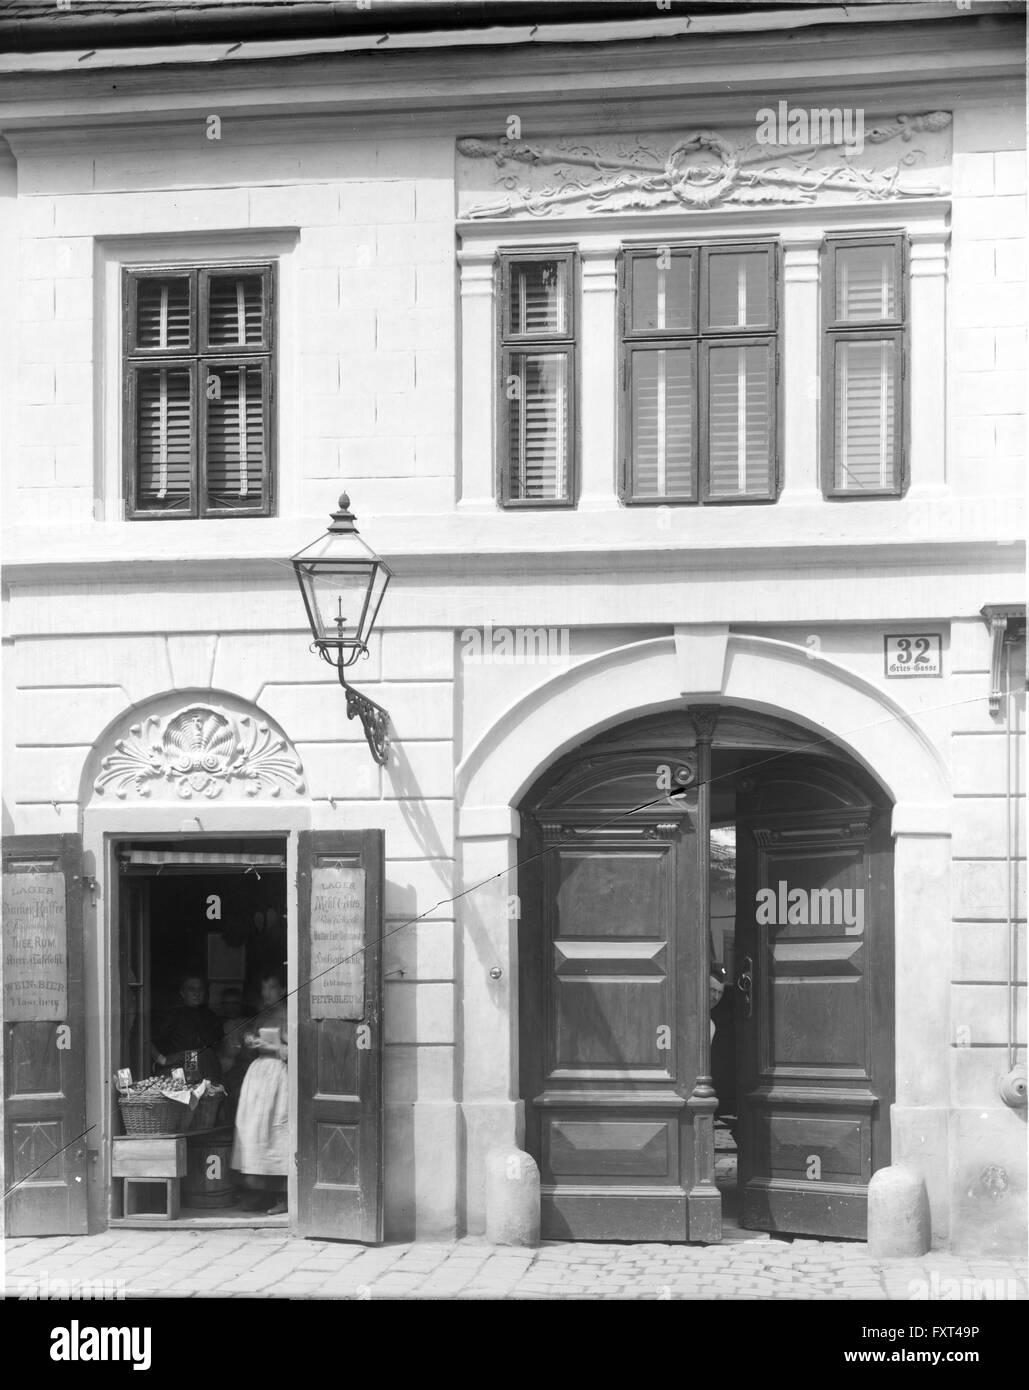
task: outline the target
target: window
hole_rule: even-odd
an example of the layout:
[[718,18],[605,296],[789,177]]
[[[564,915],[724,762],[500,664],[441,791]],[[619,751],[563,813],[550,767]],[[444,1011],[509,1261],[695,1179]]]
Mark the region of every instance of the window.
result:
[[622,333],[622,446],[621,497],[627,503],[704,503],[775,500],[777,484],[777,247],[772,244],[634,247],[623,252],[621,271]]
[[529,254],[501,253],[499,265],[500,284],[499,305],[500,323],[499,496],[503,506],[571,506],[575,500],[576,299],[575,288],[576,257],[570,250],[540,250]]
[[823,390],[823,488],[827,497],[899,495],[903,485],[903,400],[905,317],[903,261],[904,247],[900,234],[869,237],[827,238],[824,248],[822,270],[824,305]]
[[268,516],[272,509],[271,437],[273,300],[274,270],[268,263],[207,267],[134,268],[123,271],[126,514],[131,518],[188,518],[222,516]]

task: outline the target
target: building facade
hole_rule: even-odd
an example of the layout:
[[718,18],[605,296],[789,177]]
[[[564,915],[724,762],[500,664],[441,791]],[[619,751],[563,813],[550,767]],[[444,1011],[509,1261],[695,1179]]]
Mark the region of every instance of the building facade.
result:
[[[862,1239],[871,1174],[891,1166],[924,1181],[936,1246],[1020,1249],[1025,1236],[1024,471],[1025,292],[1023,18],[1016,6],[989,4],[707,14],[445,31],[263,31],[231,51],[214,29],[131,31],[21,28],[0,59],[5,673],[5,904],[11,924],[59,923],[35,955],[5,944],[8,1231],[84,1230],[131,1218],[119,1185],[115,1072],[148,1070],[154,1011],[183,967],[202,969],[212,995],[248,991],[258,961],[286,962],[289,988],[290,1218],[300,1231],[375,1240],[483,1232],[505,1182],[531,1197],[535,1161],[544,1233],[586,1239],[718,1239],[725,1210],[713,1153],[728,1084],[712,1059],[708,973],[721,960],[734,987],[733,1080],[743,1225]],[[333,675],[316,658],[289,557],[318,535],[345,490],[362,536],[394,572],[355,685],[390,712],[393,748],[380,766]],[[313,1001],[312,982],[346,949],[361,1007]],[[331,890],[357,884],[363,912],[334,911]],[[711,865],[734,862],[735,900]]]

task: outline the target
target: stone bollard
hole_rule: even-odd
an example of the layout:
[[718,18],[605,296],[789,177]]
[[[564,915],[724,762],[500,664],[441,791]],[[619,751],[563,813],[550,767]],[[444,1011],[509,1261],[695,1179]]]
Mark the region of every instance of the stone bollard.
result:
[[534,1247],[539,1244],[540,1224],[540,1177],[538,1167],[530,1155],[516,1148],[495,1150],[488,1156],[486,1166],[486,1239],[493,1245]]
[[887,1166],[873,1174],[868,1187],[868,1238],[869,1252],[876,1257],[911,1257],[926,1254],[931,1246],[931,1222],[927,1190],[922,1175],[911,1167]]

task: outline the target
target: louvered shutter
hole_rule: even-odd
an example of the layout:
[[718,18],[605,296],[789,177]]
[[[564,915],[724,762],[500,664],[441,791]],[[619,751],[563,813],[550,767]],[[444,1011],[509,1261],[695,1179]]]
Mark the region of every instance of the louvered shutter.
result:
[[727,252],[708,250],[704,254],[706,316],[703,329],[728,330],[771,327],[774,322],[769,253],[765,251],[751,252]]
[[231,513],[268,514],[271,508],[272,297],[274,269],[267,264],[208,268],[127,268],[124,275],[126,380],[125,443],[126,492],[130,516],[206,516]]
[[135,369],[134,391],[136,422],[136,506],[157,511],[190,509],[194,443],[192,374],[189,367],[156,366]]
[[508,503],[566,503],[571,499],[573,483],[574,393],[574,301],[572,282],[575,262],[570,252],[528,256],[510,254],[501,259],[503,298],[501,314],[504,417],[501,428],[502,456],[501,498]]
[[552,500],[564,498],[568,495],[570,417],[569,394],[570,382],[569,357],[567,353],[525,353],[510,353],[511,376],[515,379],[515,396],[509,403],[508,428],[509,485],[511,496],[525,500]]
[[834,394],[835,487],[848,490],[884,490],[894,487],[896,464],[897,355],[895,342],[887,337],[856,340],[837,339],[835,343]]
[[135,349],[139,351],[160,351],[189,353],[192,349],[191,334],[191,282],[189,276],[147,277],[136,279]]
[[207,349],[232,352],[241,348],[260,349],[265,343],[265,319],[266,277],[260,273],[218,274],[211,272],[206,277]]
[[880,246],[861,246],[837,249],[835,259],[835,290],[836,318],[838,322],[852,324],[892,321],[897,318],[898,288],[895,269],[896,251],[892,245]]
[[707,395],[708,495],[712,498],[744,496],[767,496],[771,488],[772,456],[772,395],[771,347],[764,344],[738,344],[709,347],[707,355]]
[[265,500],[266,449],[265,364],[208,363],[206,381],[205,475],[207,508],[214,510],[221,508],[262,508]]
[[694,314],[695,292],[695,255],[691,252],[662,247],[631,255],[629,261],[630,331],[634,334],[647,334],[656,332],[689,333],[695,331]]
[[565,336],[568,332],[568,261],[542,259],[531,261],[516,261],[511,264],[507,332],[512,337],[535,336]]
[[898,238],[869,243],[849,244],[831,243],[828,292],[829,359],[831,403],[831,487],[838,492],[896,492],[900,482],[902,313],[901,250]]
[[691,347],[663,349],[636,349],[630,353],[630,395],[632,494],[640,499],[673,496],[688,498],[694,497],[695,415],[694,404],[696,395],[695,350]]
[[776,476],[776,250],[770,243],[718,246],[631,248],[624,254],[622,284],[629,301],[623,308],[623,438],[626,460],[623,470],[623,496],[630,502],[662,501],[774,500]]

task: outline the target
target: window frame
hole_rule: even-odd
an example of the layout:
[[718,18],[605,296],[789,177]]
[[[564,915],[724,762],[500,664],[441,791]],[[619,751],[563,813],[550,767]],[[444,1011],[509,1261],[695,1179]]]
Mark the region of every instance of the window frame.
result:
[[[760,239],[693,241],[665,240],[623,244],[618,255],[618,499],[623,506],[730,506],[775,504],[781,492],[783,415],[781,394],[782,320],[781,244],[778,238]],[[768,488],[764,493],[718,497],[710,494],[709,424],[707,407],[709,350],[711,346],[747,346],[771,346],[769,369],[772,414],[768,428],[769,450]],[[634,491],[631,353],[642,348],[656,349],[693,346],[696,404],[691,463],[692,483],[690,494],[636,495]],[[634,330],[632,326],[632,263],[663,250],[690,256],[693,277],[691,314],[694,330]],[[770,324],[719,329],[705,326],[709,315],[708,265],[713,254],[742,254],[764,252],[768,259]]]
[[[827,234],[823,239],[819,263],[822,320],[820,360],[821,436],[820,480],[824,499],[833,501],[848,501],[903,497],[908,487],[909,433],[910,412],[908,396],[910,335],[909,316],[909,240],[903,229],[868,232],[843,232]],[[880,342],[888,339],[896,344],[895,396],[893,437],[895,458],[894,483],[890,488],[849,489],[836,486],[836,441],[835,422],[836,400],[836,345],[840,342]],[[894,248],[897,280],[896,316],[860,322],[839,319],[836,312],[836,259],[839,249],[885,246]]]
[[[496,459],[495,492],[498,506],[506,510],[541,509],[574,509],[578,502],[580,479],[579,456],[579,329],[580,321],[578,248],[572,244],[523,247],[502,247],[497,249],[494,266],[495,301],[496,307],[494,329],[497,366],[496,395]],[[510,451],[511,401],[506,392],[512,356],[517,354],[564,354],[568,363],[567,481],[566,496],[559,498],[522,498],[512,495],[510,483],[512,462]],[[567,265],[568,301],[566,333],[509,333],[507,325],[512,265],[533,262],[558,259]]]
[[[124,264],[120,268],[122,327],[120,366],[123,409],[122,430],[122,475],[126,520],[162,521],[267,518],[276,515],[275,416],[277,363],[276,332],[277,259],[255,260],[249,258],[220,261]],[[207,502],[207,416],[206,379],[213,367],[244,367],[262,366],[261,410],[265,445],[261,471],[262,505],[211,508]],[[189,507],[160,510],[139,505],[138,436],[138,380],[140,371],[158,370],[163,367],[189,371],[191,435]],[[262,345],[240,344],[234,353],[228,345],[212,345],[200,339],[209,301],[210,279],[220,274],[260,275],[263,284]],[[138,284],[145,279],[187,278],[190,284],[190,349],[142,348],[136,345]]]

